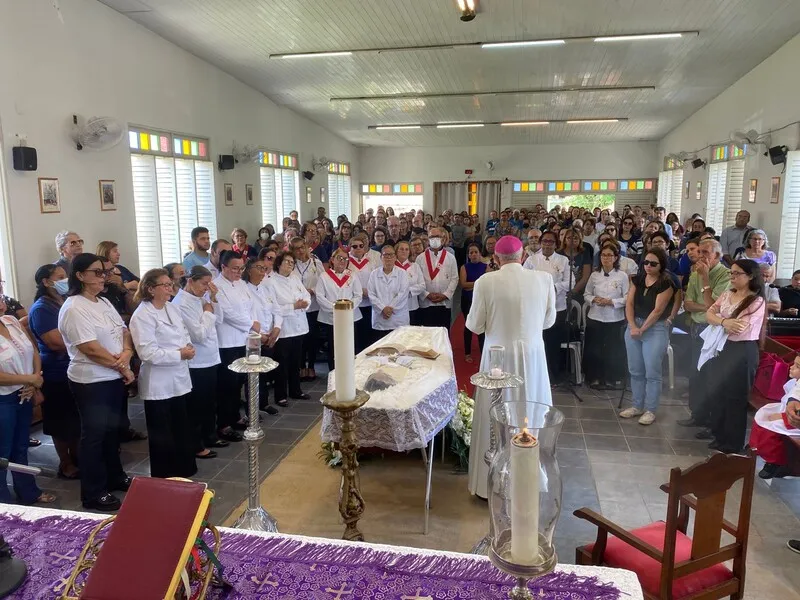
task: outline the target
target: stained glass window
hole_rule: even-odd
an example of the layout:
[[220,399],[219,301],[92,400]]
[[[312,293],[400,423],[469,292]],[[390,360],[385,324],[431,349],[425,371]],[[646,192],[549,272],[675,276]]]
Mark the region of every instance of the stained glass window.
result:
[[129,131],[129,148],[132,153],[157,155],[204,160],[209,160],[209,143],[206,139],[190,137],[152,130],[147,130],[133,126]]
[[350,167],[349,163],[330,162],[328,166],[328,170],[330,174],[350,175]]
[[714,146],[712,147],[711,160],[712,163],[721,162],[730,160],[743,159],[747,152],[747,144],[744,144],[742,148],[739,148],[735,143],[731,143],[724,145]]
[[377,195],[418,195],[423,193],[423,187],[421,183],[365,183],[360,185],[362,194]]
[[259,159],[258,160],[260,165],[289,169],[298,170],[298,155],[281,153],[272,151],[259,151],[258,155]]
[[642,180],[618,180],[618,189],[621,191],[629,191],[644,190],[651,191],[655,189],[655,179],[644,179]]
[[601,192],[616,191],[617,187],[617,180],[584,180],[582,183],[582,191],[594,193]]
[[547,191],[559,193],[560,192],[576,192],[576,193],[580,191],[580,181],[551,181],[547,183]]
[[546,182],[538,181],[525,181],[521,182],[513,182],[513,192],[537,192],[541,193],[545,191],[546,186]]
[[469,185],[468,197],[467,210],[470,215],[477,214],[478,208],[478,188],[477,183],[471,182]]
[[173,137],[174,153],[176,157],[196,158],[203,159],[208,159],[207,153],[208,141],[200,139],[174,135]]

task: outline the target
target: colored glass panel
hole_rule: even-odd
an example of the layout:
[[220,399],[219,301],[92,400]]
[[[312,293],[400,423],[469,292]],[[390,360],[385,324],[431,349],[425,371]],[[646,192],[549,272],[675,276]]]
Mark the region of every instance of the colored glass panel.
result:
[[371,184],[370,183],[369,189],[370,193],[374,193],[377,191],[376,186],[377,185]]
[[159,143],[158,136],[154,134],[150,134],[149,137],[149,144],[151,149],[155,151],[158,151],[159,147]]
[[169,151],[169,141],[167,136],[160,136],[160,142],[159,147],[161,152],[166,153],[170,152]]
[[637,183],[636,189],[639,190],[644,189],[644,181],[642,180],[638,180]]
[[198,147],[198,143],[195,141],[191,141],[190,145],[191,155],[196,157],[199,153]]
[[628,181],[624,180],[620,182],[620,189],[623,191],[627,191],[628,189]]
[[203,142],[199,142],[198,147],[199,156],[201,157],[205,157],[207,153],[207,148],[205,143]]
[[145,151],[149,150],[149,135],[146,133],[140,133],[140,148]]
[[590,191],[592,187],[592,182],[587,181],[585,182],[584,183],[584,190],[586,191]]
[[398,184],[394,184],[393,189],[394,193],[399,194],[400,192],[400,185]]
[[524,192],[528,192],[529,190],[529,186],[528,182],[523,182],[521,185],[521,191]]
[[173,141],[174,153],[179,155],[181,154],[182,144],[181,139],[176,137]]
[[522,183],[518,182],[514,182],[513,185],[513,191],[516,192],[520,192],[522,189]]
[[653,181],[651,180],[646,180],[645,183],[645,189],[650,190],[654,189],[653,188]]
[[548,191],[555,191],[555,183],[553,182],[549,182],[548,185]]
[[616,190],[616,181],[612,181],[614,180],[608,182],[608,189],[611,190]]
[[186,155],[189,155],[191,151],[191,145],[189,140],[184,139],[182,142],[182,153]]
[[130,131],[129,134],[129,145],[131,149],[138,149],[139,145],[139,140],[138,133],[134,131]]
[[602,191],[606,191],[608,188],[608,182],[602,181],[604,182],[600,182],[600,190]]
[[408,192],[408,188],[407,184],[401,184],[401,193],[406,193]]
[[368,193],[369,191],[369,186],[365,184],[363,185],[362,186],[362,193]]

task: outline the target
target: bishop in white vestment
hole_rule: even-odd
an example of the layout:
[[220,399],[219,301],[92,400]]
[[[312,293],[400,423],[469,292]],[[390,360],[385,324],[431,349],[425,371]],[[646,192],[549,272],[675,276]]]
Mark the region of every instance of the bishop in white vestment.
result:
[[[485,333],[486,337],[480,367],[481,371],[489,371],[489,347],[499,344],[505,348],[504,371],[520,375],[524,380],[524,386],[514,396],[520,399],[552,405],[552,399],[542,332],[554,324],[556,316],[556,297],[552,276],[546,272],[523,269],[521,262],[523,254],[521,241],[513,236],[505,236],[497,242],[495,253],[500,263],[499,271],[486,273],[475,282],[472,306],[466,320],[466,327],[477,334]],[[476,387],[469,464],[469,492],[487,499],[488,468],[483,457],[489,448],[490,411],[490,392]]]

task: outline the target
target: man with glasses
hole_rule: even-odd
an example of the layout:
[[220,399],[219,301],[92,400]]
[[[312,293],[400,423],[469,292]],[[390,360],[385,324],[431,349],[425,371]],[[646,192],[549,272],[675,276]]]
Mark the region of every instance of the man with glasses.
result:
[[444,327],[449,331],[451,320],[452,297],[459,282],[458,268],[454,256],[444,248],[446,234],[441,227],[431,227],[428,239],[429,248],[419,255],[415,261],[422,271],[425,286],[425,290],[420,296],[420,317],[423,325],[433,327]]
[[58,233],[55,238],[55,244],[60,255],[60,257],[54,264],[61,266],[69,276],[71,272],[71,263],[74,258],[83,252],[84,240],[75,232],[65,230]]
[[690,276],[683,308],[691,315],[691,327],[690,332],[692,360],[689,382],[689,407],[691,411],[691,418],[678,420],[678,425],[690,427],[704,427],[695,437],[702,440],[711,439],[710,425],[711,413],[706,393],[705,374],[697,370],[697,364],[704,341],[699,335],[707,326],[706,313],[720,295],[730,287],[730,272],[720,261],[722,257],[722,245],[712,238],[704,240],[699,244],[698,257]]

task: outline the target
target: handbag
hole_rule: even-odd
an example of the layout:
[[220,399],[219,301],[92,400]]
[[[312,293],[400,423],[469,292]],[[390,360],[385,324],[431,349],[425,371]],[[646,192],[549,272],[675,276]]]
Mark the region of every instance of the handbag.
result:
[[775,401],[780,401],[784,394],[784,384],[789,378],[789,369],[794,359],[786,360],[793,356],[795,352],[788,354],[786,358],[773,353],[765,352],[761,356],[756,373],[754,384],[754,389],[767,399]]

